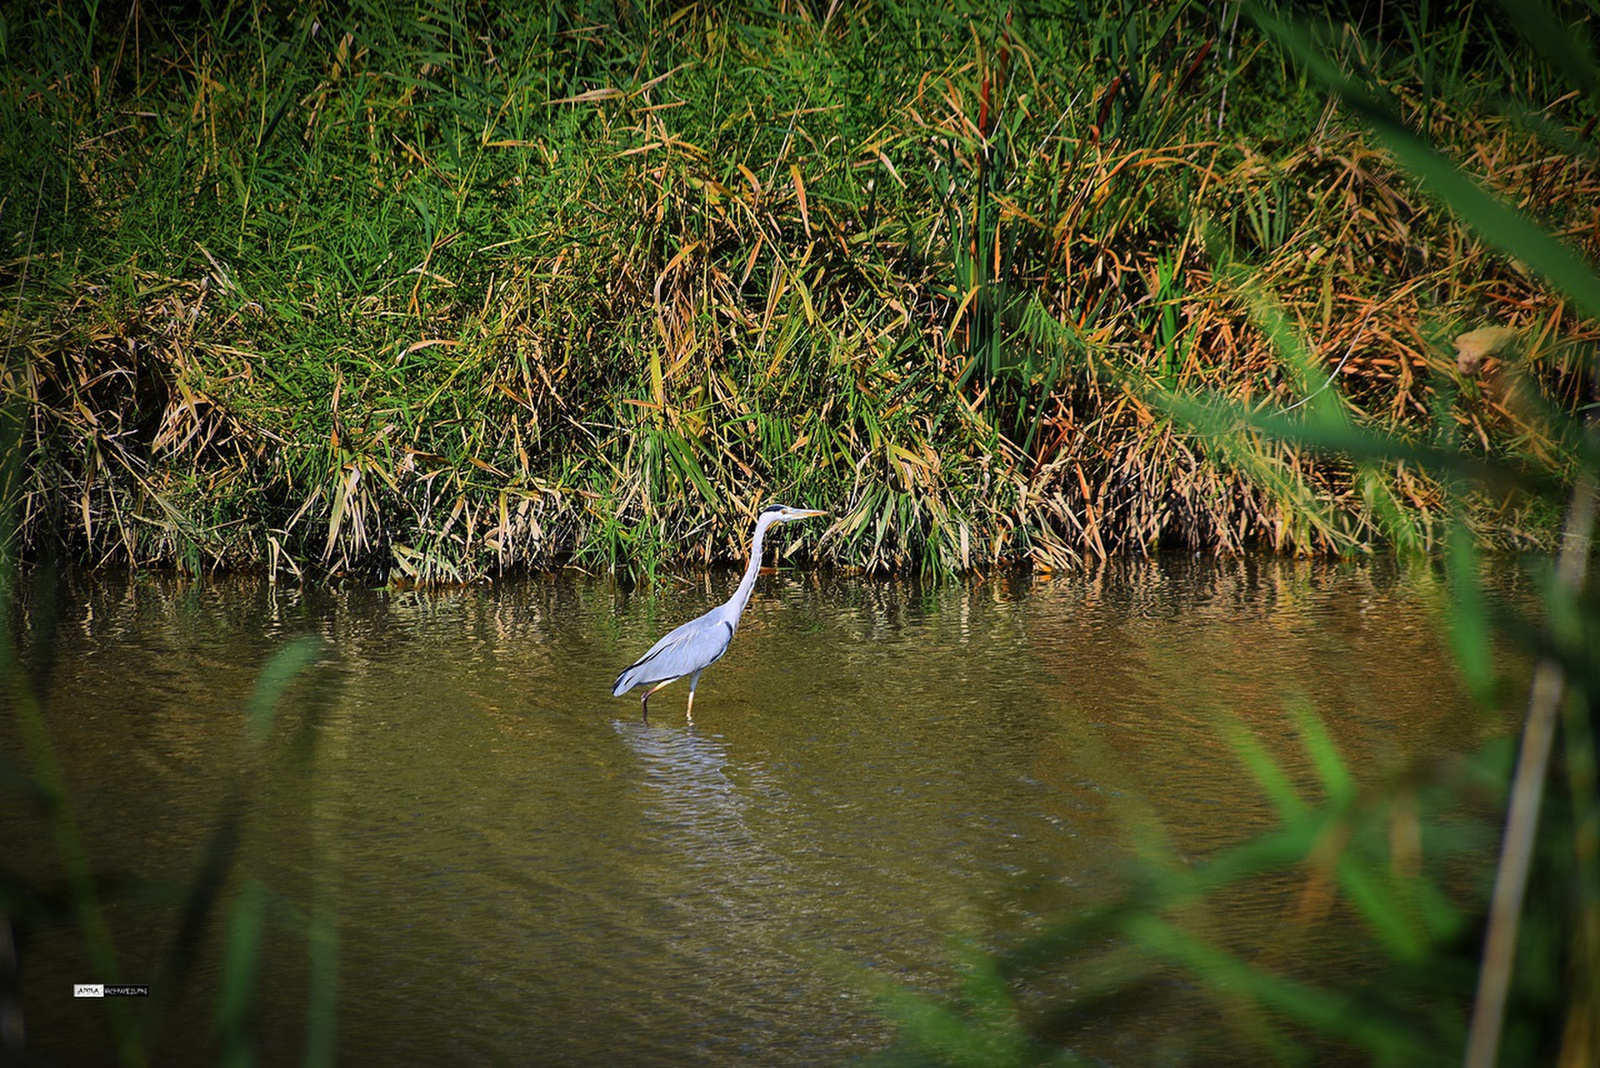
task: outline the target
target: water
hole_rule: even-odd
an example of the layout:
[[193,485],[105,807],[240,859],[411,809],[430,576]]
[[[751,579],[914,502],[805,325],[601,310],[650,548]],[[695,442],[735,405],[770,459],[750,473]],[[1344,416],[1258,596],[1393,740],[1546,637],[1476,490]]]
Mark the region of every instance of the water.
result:
[[[1237,715],[1307,788],[1314,780],[1286,709],[1316,707],[1356,775],[1370,778],[1408,753],[1464,752],[1505,725],[1486,721],[1459,692],[1428,607],[1431,578],[1387,565],[1254,560],[1121,565],[1091,576],[938,585],[789,574],[763,577],[730,653],[702,677],[693,725],[684,723],[682,683],[658,693],[645,725],[635,696],[611,698],[611,680],[661,633],[727,596],[738,576],[717,573],[644,594],[571,574],[502,588],[429,593],[276,589],[253,580],[203,584],[149,577],[65,583],[47,689],[48,724],[91,858],[118,879],[103,894],[125,982],[156,984],[134,1007],[162,1064],[212,1062],[222,923],[207,928],[185,983],[163,968],[205,845],[236,791],[250,791],[234,880],[257,878],[271,891],[259,984],[259,1050],[268,1063],[299,1062],[306,1028],[308,914],[338,917],[338,1053],[349,1063],[833,1064],[883,1048],[894,1033],[872,992],[885,981],[930,994],[959,986],[964,946],[1003,947],[1114,894],[1128,866],[1131,820],[1158,819],[1180,858],[1199,859],[1271,823],[1271,813],[1214,722]],[[106,1003],[69,998],[71,983],[100,981],[68,920],[42,922],[23,949],[22,990],[30,1047],[62,1064],[99,1063],[109,1055]],[[1186,1043],[1193,1003],[1139,1006],[1077,1047],[1112,1064],[1138,1064]],[[244,711],[272,654],[305,633],[324,640],[317,662],[288,688],[259,762],[244,757]],[[11,870],[46,883],[62,873],[37,811],[8,787],[2,839]],[[1229,940],[1244,947],[1273,937],[1285,889],[1237,914]],[[1358,934],[1334,930],[1318,953],[1361,957]],[[14,771],[29,766],[10,728],[0,738]]]

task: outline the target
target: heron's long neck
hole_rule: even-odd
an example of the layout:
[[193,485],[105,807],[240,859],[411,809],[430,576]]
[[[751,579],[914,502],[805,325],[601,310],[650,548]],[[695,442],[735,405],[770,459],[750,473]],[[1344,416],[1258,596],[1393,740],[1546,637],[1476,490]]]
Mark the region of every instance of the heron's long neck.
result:
[[750,559],[747,568],[739,585],[729,603],[733,609],[736,621],[742,613],[753,591],[761,566],[764,536],[769,523],[758,522],[752,543]]

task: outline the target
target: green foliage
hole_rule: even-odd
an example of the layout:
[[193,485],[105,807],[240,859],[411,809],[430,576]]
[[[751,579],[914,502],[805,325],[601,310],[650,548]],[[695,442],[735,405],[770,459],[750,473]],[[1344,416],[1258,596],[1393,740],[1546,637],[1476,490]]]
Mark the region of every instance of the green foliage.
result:
[[[1507,44],[1471,29],[1416,61],[1399,44],[1439,27],[1405,19],[1377,49],[1347,35],[1328,44],[1373,100],[1399,100],[1399,126],[1322,120],[1323,99],[1294,51],[1226,12],[1183,1],[1014,11],[863,2],[820,13],[784,6],[575,8],[529,15],[442,2],[124,12],[56,5],[6,15],[0,90],[4,289],[12,297],[4,393],[29,412],[14,500],[26,549],[205,570],[254,564],[427,584],[571,560],[636,573],[739,556],[744,516],[776,497],[828,507],[840,518],[807,552],[851,567],[953,570],[1028,558],[1042,564],[1163,546],[1356,552],[1387,539],[1434,548],[1445,489],[1431,474],[1388,458],[1361,467],[1261,436],[1223,446],[1153,413],[1150,396],[1206,387],[1252,410],[1336,375],[1356,421],[1412,441],[1455,425],[1487,455],[1518,458],[1563,449],[1525,409],[1455,369],[1443,338],[1509,307],[1520,352],[1501,361],[1559,409],[1578,404],[1574,353],[1594,339],[1593,300],[1551,308],[1549,288],[1404,191],[1396,166],[1431,165],[1445,184],[1462,149],[1492,136],[1508,160],[1546,134],[1576,145],[1593,98],[1547,110],[1534,77],[1506,92],[1478,75],[1469,57]],[[1506,166],[1488,176],[1509,197],[1542,201],[1541,222],[1592,238],[1593,159],[1577,153],[1559,169]],[[1549,543],[1557,519],[1524,499],[1468,500],[1477,536],[1515,545]],[[1306,343],[1302,370],[1249,315],[1240,277],[1262,278]],[[1578,259],[1568,252],[1539,274],[1579,296]],[[1514,124],[1487,126],[1472,104],[1504,99]],[[1528,227],[1501,213],[1489,239],[1501,247]],[[1417,112],[1444,156],[1406,133]],[[1440,193],[1497,203],[1471,181]],[[1578,63],[1563,51],[1537,77]]]

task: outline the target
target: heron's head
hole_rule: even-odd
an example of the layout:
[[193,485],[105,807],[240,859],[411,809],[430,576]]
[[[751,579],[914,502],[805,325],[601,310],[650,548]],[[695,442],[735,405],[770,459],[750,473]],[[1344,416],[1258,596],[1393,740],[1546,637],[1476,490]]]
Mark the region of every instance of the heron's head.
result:
[[759,516],[759,523],[764,526],[818,516],[826,515],[826,511],[796,508],[784,505],[774,504],[763,508]]

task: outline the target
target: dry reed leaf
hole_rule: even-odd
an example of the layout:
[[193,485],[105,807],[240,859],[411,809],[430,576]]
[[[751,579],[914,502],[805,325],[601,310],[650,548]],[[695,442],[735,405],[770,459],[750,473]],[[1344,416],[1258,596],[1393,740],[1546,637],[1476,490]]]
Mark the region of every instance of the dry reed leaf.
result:
[[614,87],[604,87],[586,91],[576,95],[546,101],[546,106],[555,106],[572,103],[589,103],[619,98],[627,95],[621,90]]

